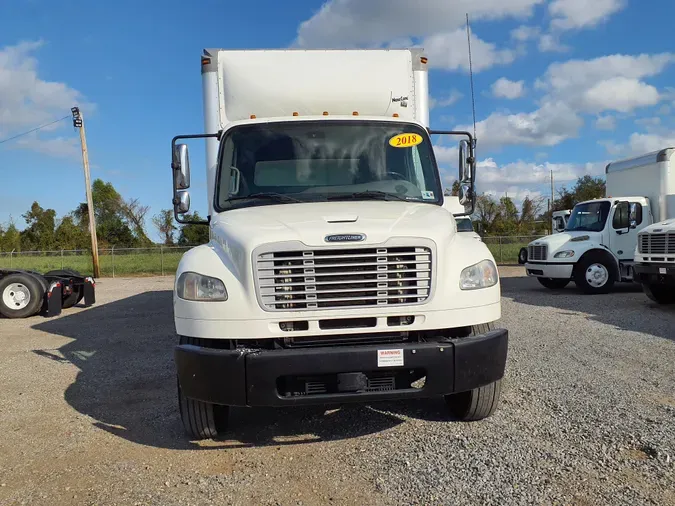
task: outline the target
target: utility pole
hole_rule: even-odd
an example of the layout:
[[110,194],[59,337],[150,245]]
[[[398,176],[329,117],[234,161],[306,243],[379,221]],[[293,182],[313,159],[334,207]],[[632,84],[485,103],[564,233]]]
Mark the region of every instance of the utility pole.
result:
[[551,208],[552,210],[554,199],[554,181],[553,170],[551,170]]
[[93,201],[91,188],[90,173],[85,131],[83,116],[78,107],[73,107],[71,110],[73,117],[73,126],[79,128],[84,172],[86,189],[86,193],[89,221],[89,228],[91,239],[93,270],[94,279],[100,277],[100,270],[98,252],[98,248],[95,219]]

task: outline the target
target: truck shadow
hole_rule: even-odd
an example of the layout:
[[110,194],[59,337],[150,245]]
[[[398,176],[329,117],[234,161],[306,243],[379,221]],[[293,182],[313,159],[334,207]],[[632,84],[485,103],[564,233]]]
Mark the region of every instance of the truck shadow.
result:
[[[72,339],[53,353],[37,353],[47,360],[72,363],[80,368],[75,381],[65,390],[64,399],[77,411],[94,419],[94,426],[137,444],[170,449],[210,449],[306,443],[353,438],[390,429],[403,422],[406,415],[423,414],[426,403],[414,402],[396,403],[396,409],[388,410],[361,404],[347,405],[334,410],[324,406],[286,408],[236,408],[231,410],[230,425],[226,440],[218,441],[216,445],[204,445],[189,441],[180,422],[178,409],[173,348],[177,340],[173,326],[172,291],[151,291],[113,302],[73,312],[67,311],[60,317],[33,325],[34,329]],[[432,401],[427,415],[433,419],[439,416]],[[383,403],[381,407],[386,407],[393,403]]]
[[501,278],[502,295],[518,303],[542,307],[554,307],[570,313],[584,313],[586,318],[610,325],[622,330],[639,332],[657,337],[675,341],[675,306],[661,306],[649,300],[637,283],[621,283],[616,285],[610,294],[598,295],[585,295],[572,283],[562,290],[552,290],[542,287],[535,278],[523,277]]

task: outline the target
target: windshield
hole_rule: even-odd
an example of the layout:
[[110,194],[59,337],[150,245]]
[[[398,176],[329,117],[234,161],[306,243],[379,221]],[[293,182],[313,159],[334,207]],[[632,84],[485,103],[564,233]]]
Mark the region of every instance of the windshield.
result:
[[607,200],[600,202],[593,202],[582,204],[577,204],[574,208],[565,229],[567,231],[603,231],[610,209],[610,204]]
[[223,140],[217,186],[216,207],[218,211],[244,206],[327,200],[403,200],[440,204],[441,189],[434,161],[430,139],[424,129],[406,122],[338,121],[286,122],[237,126],[228,132]]
[[472,222],[469,218],[456,218],[457,230],[460,232],[472,232],[474,231],[473,227]]

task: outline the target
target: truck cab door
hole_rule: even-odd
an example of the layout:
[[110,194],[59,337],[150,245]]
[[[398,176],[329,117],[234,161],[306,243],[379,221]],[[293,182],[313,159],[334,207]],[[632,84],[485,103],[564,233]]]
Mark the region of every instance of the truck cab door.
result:
[[614,206],[609,235],[610,248],[615,255],[622,261],[632,261],[634,257],[634,253],[637,242],[637,233],[647,224],[643,216],[643,208],[641,202],[620,201]]

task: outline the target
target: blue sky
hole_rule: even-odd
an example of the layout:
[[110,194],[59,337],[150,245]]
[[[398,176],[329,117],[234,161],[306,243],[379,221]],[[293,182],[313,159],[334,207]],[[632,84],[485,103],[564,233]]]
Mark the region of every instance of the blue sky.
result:
[[[171,204],[170,141],[175,134],[203,131],[199,58],[202,48],[361,47],[424,46],[430,59],[431,127],[446,128],[471,126],[471,114],[463,13],[471,14],[478,131],[479,191],[521,198],[547,194],[549,171],[554,170],[557,187],[587,173],[601,175],[607,161],[675,145],[675,34],[672,27],[675,3],[667,0],[422,0],[415,5],[408,0],[313,0],[232,2],[211,0],[188,2],[103,2],[28,0],[2,3],[0,19],[0,140],[68,114],[71,106],[78,103],[85,113],[92,176],[112,182],[125,198],[136,197],[151,207],[148,217]],[[0,145],[0,172],[6,185],[0,203],[0,224],[12,219],[22,228],[22,216],[34,199],[64,215],[85,198],[77,132],[68,120],[33,134]],[[192,145],[193,208],[206,209],[202,145]],[[448,181],[452,181],[456,151],[447,145],[436,148]],[[148,232],[157,239],[157,234],[148,219]]]

